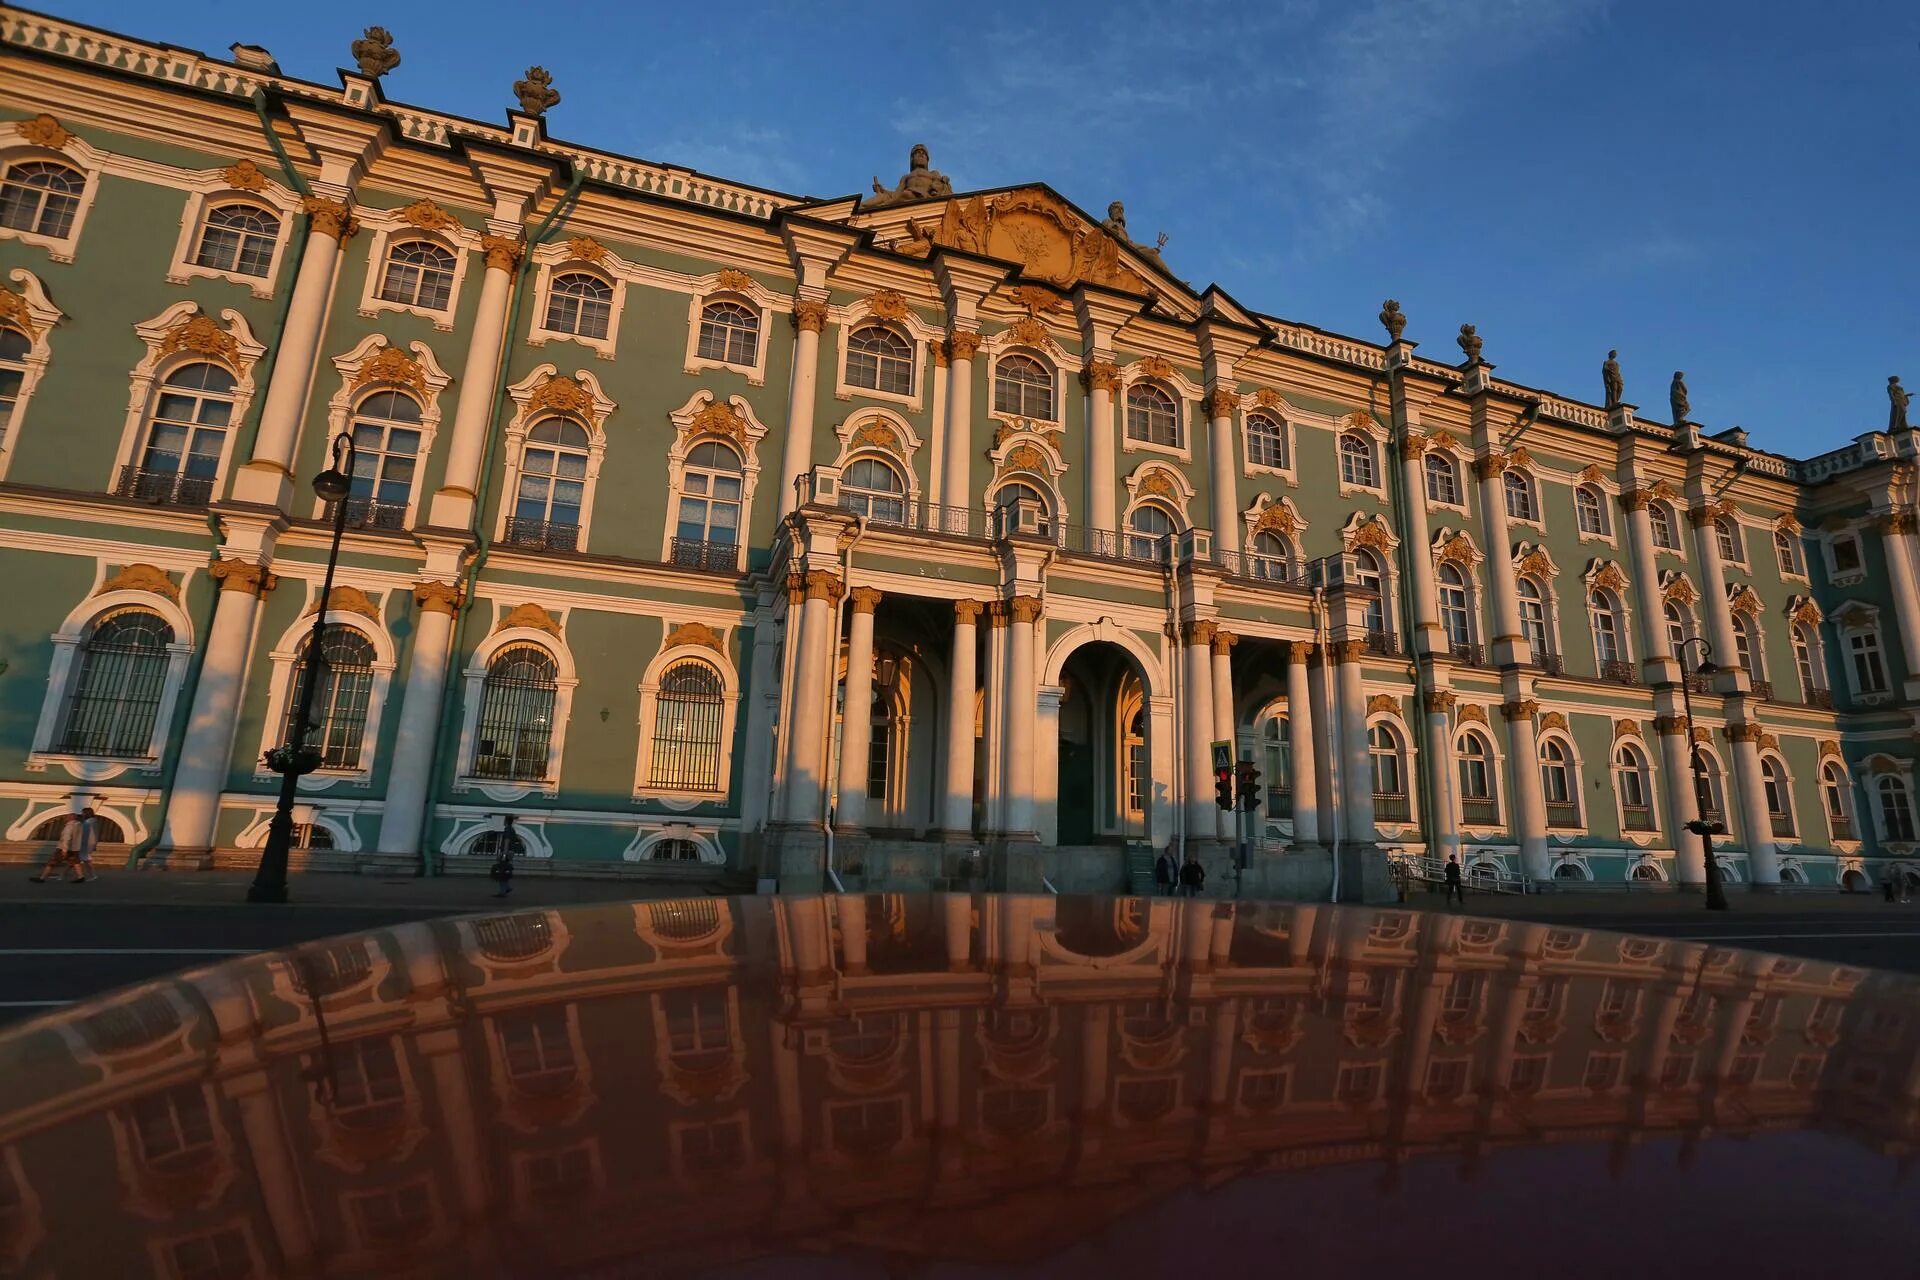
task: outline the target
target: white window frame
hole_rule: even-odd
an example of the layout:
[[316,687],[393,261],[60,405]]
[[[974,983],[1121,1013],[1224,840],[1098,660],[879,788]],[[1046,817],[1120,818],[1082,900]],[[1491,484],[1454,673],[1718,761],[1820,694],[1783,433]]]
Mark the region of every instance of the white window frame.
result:
[[[1597,482],[1583,481],[1574,486],[1573,494],[1578,535],[1581,541],[1600,541],[1612,545],[1614,541],[1614,523],[1610,508],[1611,502],[1610,495]],[[1582,495],[1591,497],[1600,528],[1591,530],[1586,527],[1581,512]]]
[[[351,429],[358,405],[369,396],[385,389],[409,393],[421,405],[420,444],[407,504],[405,523],[411,529],[417,522],[424,478],[442,418],[440,395],[452,381],[425,342],[410,342],[405,353],[383,335],[369,335],[346,354],[334,357],[332,362],[342,382],[328,403],[328,442]],[[367,373],[367,366],[380,357],[380,367],[406,380],[397,381]],[[327,519],[328,505],[315,497],[311,510],[314,519]],[[398,355],[405,355],[412,367],[398,366]],[[383,356],[386,351],[396,352],[396,357]]]
[[[584,479],[576,552],[587,552],[597,481],[607,446],[606,419],[618,406],[606,396],[593,372],[579,369],[572,379],[585,389],[592,403],[592,413],[562,411],[541,405],[541,390],[550,379],[564,378],[553,363],[544,363],[529,373],[527,377],[507,389],[517,409],[504,431],[505,463],[503,494],[495,519],[494,539],[504,541],[508,521],[512,516],[528,437],[535,424],[549,417],[561,417],[584,428],[589,436],[587,474]],[[503,546],[496,553],[513,550]]]
[[1739,641],[1744,638],[1747,642],[1749,661],[1746,665],[1751,681],[1763,681],[1771,679],[1765,649],[1765,631],[1756,612],[1730,609],[1730,619],[1736,643],[1734,656],[1738,659],[1740,647]]
[[[1865,581],[1867,574],[1867,562],[1865,554],[1865,542],[1856,526],[1850,525],[1845,528],[1829,532],[1821,540],[1825,561],[1826,575],[1831,586],[1850,586]],[[1837,545],[1843,542],[1850,542],[1856,551],[1857,567],[1842,570],[1837,563]]]
[[[1297,436],[1292,418],[1278,406],[1256,405],[1241,412],[1241,456],[1243,460],[1242,474],[1246,476],[1267,475],[1281,478],[1291,486],[1297,486]],[[1287,466],[1275,467],[1254,461],[1251,447],[1252,427],[1255,418],[1263,418],[1277,426]]]
[[[1548,827],[1549,834],[1561,838],[1588,833],[1591,821],[1590,804],[1583,789],[1585,777],[1584,766],[1577,744],[1569,730],[1552,729],[1541,731],[1538,736],[1534,766],[1540,781],[1543,804],[1556,803],[1546,798],[1545,773],[1547,747],[1551,742],[1565,751],[1568,780],[1569,802],[1578,809],[1578,824],[1572,827]],[[1611,757],[1608,762],[1611,771]]]
[[[535,306],[530,321],[527,346],[540,347],[550,342],[571,342],[592,350],[599,359],[613,359],[616,353],[620,321],[623,312],[626,290],[624,281],[595,263],[579,261],[565,256],[555,259],[548,255],[548,260],[539,263],[534,296]],[[606,337],[600,337],[551,328],[547,324],[552,298],[552,288],[557,277],[583,274],[601,282],[610,289],[608,327]],[[563,246],[560,251],[564,256],[567,251]]]
[[[24,136],[17,136],[0,148],[0,180],[16,164],[55,163],[81,173],[84,185],[67,235],[60,237],[0,226],[0,240],[14,240],[46,251],[50,260],[59,263],[73,263],[86,219],[98,195],[101,176],[106,167],[107,155],[76,137],[69,135],[55,148],[29,143]],[[35,123],[35,118],[11,122],[16,132]],[[113,168],[122,172],[126,166],[117,164]],[[141,173],[151,181],[153,173]]]
[[[1794,776],[1784,756],[1776,750],[1764,750],[1760,752],[1761,777],[1761,799],[1765,805],[1769,763],[1779,771],[1776,787],[1786,807],[1782,812],[1767,806],[1769,829],[1765,836],[1767,840],[1791,844],[1800,843],[1799,837],[1800,817],[1793,792]],[[1770,821],[1783,813],[1789,822],[1792,834],[1784,837],[1773,835]]]
[[[1615,803],[1617,828],[1623,839],[1639,843],[1648,843],[1659,834],[1661,822],[1656,784],[1654,755],[1642,740],[1629,733],[1615,738],[1609,749],[1609,772]],[[1630,830],[1625,821],[1625,799],[1620,784],[1620,776],[1624,771],[1617,757],[1628,747],[1632,748],[1641,763],[1637,770],[1643,801],[1652,825],[1650,830]]]
[[[1832,754],[1820,758],[1817,784],[1820,800],[1820,809],[1828,829],[1830,842],[1836,846],[1859,844],[1863,834],[1853,793],[1853,778],[1843,759]],[[1831,789],[1839,795],[1841,813],[1837,816],[1848,823],[1852,833],[1845,841],[1835,835],[1833,825],[1836,816],[1828,806],[1827,799],[1829,792],[1829,769],[1837,773],[1837,781]]]
[[[452,331],[459,315],[463,288],[473,254],[482,251],[482,234],[455,221],[452,225],[434,225],[453,216],[444,212],[425,226],[420,222],[422,201],[401,209],[379,210],[361,206],[354,211],[362,228],[370,232],[367,262],[357,314],[370,319],[386,311],[425,317],[437,330]],[[378,293],[385,276],[390,248],[416,239],[431,242],[453,254],[454,264],[446,309],[437,310],[381,298]]]
[[256,390],[252,372],[266,348],[253,334],[243,314],[230,308],[220,311],[221,329],[232,356],[185,349],[165,350],[171,334],[205,315],[197,303],[180,301],[153,318],[133,326],[148,351],[131,372],[128,405],[120,441],[106,486],[110,492],[123,467],[132,464],[141,452],[159,388],[176,369],[195,363],[212,363],[226,368],[237,380],[232,394],[233,410],[222,444],[222,452],[212,488],[216,499],[224,492],[233,463],[233,451]]
[[[1064,428],[1065,418],[1067,374],[1051,352],[1030,345],[1012,344],[1000,345],[991,342],[982,346],[987,350],[986,417],[1016,427],[1030,423],[1035,430],[1059,431]],[[1003,411],[997,407],[997,386],[1001,363],[1014,356],[1037,362],[1050,373],[1052,382],[1050,416],[1046,418],[1033,418]]]
[[[1423,454],[1421,469],[1422,490],[1428,506],[1465,513],[1467,509],[1467,488],[1460,461],[1451,451],[1431,447]],[[1435,462],[1442,463],[1450,470],[1455,501],[1448,501],[1433,496],[1429,471]]]
[[[332,606],[326,611],[325,626],[351,629],[369,641],[374,649],[373,680],[363,730],[359,767],[351,769],[322,768],[299,778],[300,791],[324,791],[342,781],[362,788],[371,785],[380,739],[380,728],[397,661],[395,647],[382,621]],[[269,655],[270,666],[268,706],[254,768],[255,779],[264,780],[279,776],[265,766],[264,753],[281,745],[293,690],[293,673],[299,653],[311,636],[319,583],[308,582],[308,603],[300,618],[284,631]],[[384,615],[384,593],[370,588],[365,594]]]
[[1564,658],[1565,651],[1560,642],[1558,596],[1553,584],[1553,575],[1533,575],[1519,572],[1516,568],[1515,583],[1516,605],[1520,617],[1522,638],[1528,641],[1530,655],[1536,663],[1544,656],[1532,642],[1533,638],[1527,631],[1525,612],[1526,598],[1519,593],[1523,582],[1531,581],[1540,591],[1539,603],[1542,607],[1544,635],[1547,645],[1545,653]]
[[[1339,489],[1342,497],[1352,493],[1363,493],[1378,496],[1384,492],[1384,481],[1381,451],[1378,441],[1372,438],[1370,433],[1343,425],[1337,432],[1335,438],[1335,460]],[[1372,485],[1353,480],[1347,477],[1345,443],[1350,435],[1362,441],[1367,445],[1370,471],[1373,479]]]
[[22,379],[4,437],[0,439],[0,480],[4,478],[13,456],[35,392],[51,360],[50,331],[64,320],[64,313],[51,302],[41,281],[31,271],[17,267],[6,273],[18,291],[0,288],[0,293],[11,293],[19,302],[7,327],[20,332],[28,341],[29,349],[22,361]]
[[[671,810],[682,811],[703,804],[728,804],[734,790],[732,768],[741,686],[732,656],[723,649],[730,633],[718,623],[710,629],[723,637],[720,650],[704,644],[681,642],[662,647],[644,671],[638,685],[638,741],[632,798],[658,801]],[[656,786],[650,783],[654,735],[657,718],[660,679],[682,661],[699,661],[714,670],[721,680],[723,697],[716,790],[708,791]],[[635,861],[645,847],[660,838],[694,839],[688,835],[660,832],[657,838],[636,845]],[[672,635],[676,622],[666,620],[667,635]],[[697,841],[704,850],[707,842]]]
[[[1289,577],[1305,565],[1303,536],[1309,522],[1300,515],[1290,496],[1284,495],[1276,499],[1265,493],[1256,496],[1252,504],[1242,513],[1244,528],[1242,540],[1243,551],[1250,565],[1254,558],[1271,558],[1254,550],[1256,536],[1267,532],[1281,539],[1290,549],[1288,559]],[[1261,522],[1268,512],[1275,508],[1285,511],[1287,519],[1280,524],[1291,524],[1291,530],[1278,527],[1262,530]]]
[[1487,749],[1485,757],[1489,786],[1497,820],[1494,824],[1465,823],[1464,808],[1460,810],[1462,826],[1483,834],[1507,830],[1510,820],[1505,788],[1505,755],[1498,739],[1489,726],[1470,722],[1461,724],[1453,735],[1451,767],[1455,770],[1451,788],[1459,804],[1469,800],[1460,784],[1459,768],[1462,757],[1461,744],[1467,736],[1474,735]]
[[[686,347],[682,366],[683,372],[693,374],[708,370],[724,370],[744,377],[750,386],[760,386],[766,383],[769,352],[775,340],[773,321],[776,311],[776,296],[742,273],[728,270],[698,278],[693,283],[693,293],[689,300]],[[749,366],[698,355],[701,319],[706,306],[719,302],[733,303],[755,313],[759,324],[755,361]],[[919,352],[916,348],[916,392],[919,387]],[[844,358],[841,363],[841,373],[844,380]],[[866,389],[855,389],[864,394],[872,394]]]
[[[1159,505],[1175,513],[1174,534],[1196,527],[1189,507],[1198,493],[1181,470],[1158,462],[1146,461],[1137,466],[1123,481],[1126,493],[1126,502],[1119,523],[1120,535],[1124,538],[1128,531],[1127,517],[1134,509],[1143,504]],[[1168,479],[1170,492],[1156,487],[1143,492],[1143,483],[1154,474]]]
[[[1784,580],[1809,582],[1806,546],[1797,528],[1777,523],[1773,531],[1773,543],[1779,576]],[[1791,557],[1791,565],[1779,565],[1780,539],[1784,539]]]
[[[921,411],[930,392],[931,373],[929,355],[931,344],[944,338],[941,330],[922,321],[910,306],[901,317],[883,316],[873,312],[870,300],[862,300],[851,305],[832,309],[829,314],[837,329],[837,345],[835,398],[842,401],[858,399],[901,405],[914,414]],[[850,339],[855,332],[869,324],[891,328],[908,343],[913,370],[912,394],[907,395],[851,384],[847,376]],[[690,343],[697,342],[697,330],[689,338]]]
[[[1119,384],[1114,394],[1115,429],[1119,437],[1122,454],[1151,453],[1191,462],[1194,427],[1194,407],[1203,398],[1204,390],[1166,362],[1146,358],[1121,367]],[[1140,383],[1151,383],[1173,399],[1178,446],[1170,446],[1132,439],[1127,432],[1127,396]]]
[[[478,645],[463,672],[462,721],[453,791],[458,795],[477,790],[498,803],[512,803],[533,794],[554,795],[560,790],[566,732],[570,724],[573,696],[579,679],[565,634],[566,611],[551,612],[560,632],[559,636],[541,627],[522,625],[500,627],[510,608],[495,600],[496,629]],[[556,694],[545,778],[536,781],[477,778],[470,773],[486,676],[492,659],[503,650],[522,644],[538,647],[553,657],[556,665]],[[514,830],[526,840],[527,833],[518,822]]]
[[[1501,475],[1502,506],[1508,526],[1521,525],[1542,533],[1546,531],[1543,490],[1539,478],[1525,466],[1509,465]],[[1533,512],[1531,516],[1515,514],[1510,500],[1509,483],[1516,480],[1525,493]]]
[[[735,571],[744,573],[746,552],[754,540],[751,533],[754,497],[760,472],[758,448],[768,432],[745,397],[737,395],[722,400],[714,391],[703,389],[694,393],[685,404],[668,415],[677,433],[667,452],[667,504],[662,528],[660,557],[663,562],[670,561],[683,486],[686,459],[696,445],[707,440],[719,440],[733,449],[742,459],[739,539]],[[733,420],[741,424],[739,435],[708,429],[705,416],[716,404],[731,409]],[[871,409],[855,417],[872,416]]]
[[[982,511],[986,523],[982,527],[991,528],[995,517],[997,492],[1008,483],[1020,484],[1036,490],[1046,498],[1049,507],[1048,518],[1057,525],[1070,522],[1069,506],[1060,480],[1066,470],[1065,461],[1047,433],[1022,430],[1006,433],[987,455],[992,469],[982,497]],[[1046,468],[1044,475],[1027,467],[1010,466],[1011,454],[1022,445],[1029,445],[1040,455]]]
[[[286,253],[296,222],[303,212],[300,196],[248,165],[226,169],[174,175],[172,186],[185,185],[188,194],[166,278],[169,283],[183,285],[196,278],[215,279],[246,286],[255,298],[268,299],[274,297],[286,266]],[[246,203],[265,208],[280,220],[266,276],[258,277],[203,265],[195,261],[207,217],[217,207]]]
[[1592,597],[1599,594],[1613,599],[1613,607],[1605,611],[1612,625],[1618,657],[1612,660],[1632,664],[1634,659],[1631,643],[1631,622],[1624,599],[1625,592],[1589,583],[1586,588],[1591,637],[1597,672],[1603,674],[1605,662],[1610,661],[1601,655],[1599,641],[1599,610],[1594,608]]
[[1896,839],[1889,834],[1882,798],[1883,786],[1890,781],[1905,795],[1907,810],[1916,828],[1916,836],[1920,836],[1920,808],[1916,808],[1912,760],[1896,761],[1889,757],[1879,756],[1870,761],[1867,777],[1871,812],[1878,844],[1884,849],[1891,845],[1911,845],[1915,841],[1905,838]]
[[[1117,408],[1119,420],[1117,424],[1122,438],[1123,452],[1156,452],[1191,460],[1191,429],[1187,407],[1181,395],[1169,385],[1158,379],[1140,378],[1127,383],[1120,390]],[[1130,433],[1130,401],[1133,394],[1155,391],[1167,397],[1171,405],[1175,440],[1172,445],[1133,437]]]
[[[58,766],[77,779],[103,781],[130,770],[153,774],[160,770],[165,743],[170,734],[177,699],[184,684],[196,636],[190,617],[173,598],[158,592],[127,588],[101,589],[107,581],[105,563],[97,564],[93,593],[71,611],[52,635],[46,688],[27,761],[28,772],[43,772],[50,766]],[[77,670],[78,650],[94,622],[112,612],[138,608],[158,615],[172,628],[173,638],[168,647],[168,664],[147,754],[139,759],[83,756],[54,751],[53,744],[58,735]],[[193,570],[188,570],[179,591],[183,597],[191,583]]]
[[870,457],[886,462],[904,477],[906,487],[903,493],[909,520],[922,499],[923,488],[916,464],[923,442],[908,419],[895,411],[880,406],[861,409],[849,415],[833,428],[841,450],[833,465],[843,473],[860,457]]
[[[1835,613],[1836,632],[1842,648],[1842,664],[1852,699],[1864,705],[1877,705],[1893,698],[1893,671],[1880,622],[1879,611],[1872,606],[1850,602]],[[1861,686],[1857,665],[1854,641],[1856,637],[1869,638],[1878,655],[1881,673],[1885,683],[1881,689],[1869,691]]]
[[[1649,501],[1649,541],[1655,553],[1673,555],[1684,560],[1686,555],[1684,538],[1678,510],[1672,503],[1659,499]],[[1655,531],[1656,524],[1653,514],[1656,507],[1663,513],[1669,537],[1667,544],[1660,542]]]
[[[1722,562],[1745,570],[1749,568],[1747,531],[1738,515],[1731,511],[1713,517],[1711,527],[1716,549]],[[1730,543],[1734,554],[1729,556],[1721,538],[1723,527],[1727,535],[1726,542]]]

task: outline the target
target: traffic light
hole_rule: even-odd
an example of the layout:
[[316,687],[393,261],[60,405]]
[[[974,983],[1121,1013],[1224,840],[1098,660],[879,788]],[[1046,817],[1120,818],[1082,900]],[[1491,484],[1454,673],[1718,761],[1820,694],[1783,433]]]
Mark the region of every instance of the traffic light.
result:
[[1241,810],[1250,812],[1258,808],[1260,804],[1258,789],[1260,772],[1251,761],[1242,761],[1238,763],[1236,771],[1237,797]]
[[1215,769],[1216,793],[1216,803],[1220,809],[1230,811],[1234,808],[1234,773],[1231,768],[1223,766]]

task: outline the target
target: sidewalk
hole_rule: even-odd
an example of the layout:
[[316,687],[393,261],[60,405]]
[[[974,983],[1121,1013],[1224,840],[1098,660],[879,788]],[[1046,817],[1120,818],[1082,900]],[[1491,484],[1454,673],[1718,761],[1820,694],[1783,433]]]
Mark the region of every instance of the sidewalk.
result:
[[[1627,920],[1701,917],[1714,918],[1801,916],[1880,917],[1907,922],[1920,918],[1920,899],[1907,903],[1888,904],[1879,893],[1841,893],[1836,891],[1759,893],[1737,888],[1728,892],[1729,909],[1724,912],[1708,912],[1702,894],[1670,891],[1633,893],[1560,891],[1528,895],[1479,893],[1468,890],[1465,907],[1450,908],[1468,915],[1535,920],[1605,918]],[[1442,889],[1413,890],[1401,905],[1415,910],[1447,910]]]
[[[684,884],[630,880],[576,880],[531,876],[515,878],[513,893],[506,899],[494,898],[495,884],[485,877],[386,877],[294,872],[289,877],[288,904],[387,910],[415,915],[484,912],[507,906],[515,908],[705,896],[705,891]],[[32,883],[24,866],[15,875],[0,875],[0,904],[96,902],[124,906],[245,906],[251,871],[210,871],[187,874],[158,874],[97,864],[96,880],[80,885],[67,880]]]

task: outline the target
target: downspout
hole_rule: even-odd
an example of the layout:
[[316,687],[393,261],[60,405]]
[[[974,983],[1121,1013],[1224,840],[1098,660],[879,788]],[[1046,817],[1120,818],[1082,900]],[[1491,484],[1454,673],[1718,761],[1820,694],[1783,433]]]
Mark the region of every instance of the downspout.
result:
[[[194,649],[177,699],[163,754],[161,790],[154,822],[149,834],[129,851],[126,867],[132,870],[155,849],[163,835],[175,785],[183,736],[205,660],[205,640],[211,627],[219,593],[217,583],[201,635],[201,644]],[[269,119],[265,91],[257,87],[250,99],[268,146],[279,162],[287,186],[304,197],[312,195],[310,186],[293,164]],[[272,333],[283,335],[293,299],[293,283],[311,233],[311,217],[296,222],[284,259],[287,277]],[[236,446],[243,446],[249,456],[264,412],[266,397],[261,394],[252,405],[244,443],[236,437]],[[261,387],[269,386],[281,345],[277,339],[262,357]],[[209,513],[207,523],[217,549],[222,539],[218,517]]]
[[[1412,722],[1419,730],[1409,734],[1409,751],[1431,756],[1420,744],[1425,741],[1428,697],[1435,689],[1432,653],[1420,653],[1413,590],[1414,555],[1425,555],[1429,537],[1426,530],[1413,530],[1404,470],[1404,423],[1400,424],[1400,440],[1390,440],[1390,450],[1399,455],[1389,468],[1390,506],[1400,543],[1399,593],[1403,633],[1414,675],[1416,704]],[[1426,858],[1433,859],[1440,831],[1436,800],[1440,769],[1451,767],[1450,759],[1428,759],[1426,783],[1419,788],[1420,815]],[[1390,406],[1404,373],[1400,367],[1388,369]]]
[[[1173,712],[1172,743],[1176,766],[1173,772],[1173,798],[1172,811],[1174,827],[1176,887],[1178,871],[1186,862],[1186,837],[1185,794],[1187,762],[1184,758],[1186,747],[1183,729],[1186,699],[1186,671],[1178,618],[1179,607],[1171,545],[1164,560],[1163,580],[1167,594],[1168,624],[1172,641],[1169,668],[1171,692],[1177,689],[1179,694],[1172,699]],[[1150,812],[1146,816],[1149,835],[1151,830]]]
[[[868,529],[865,517],[854,516],[855,533],[842,550],[842,591],[835,605],[835,624],[830,651],[827,694],[829,714],[826,718],[825,737],[827,777],[824,791],[826,804],[822,818],[825,842],[825,870],[827,879],[835,892],[846,892],[835,867],[833,827],[837,809],[840,778],[839,753],[834,747],[832,707],[839,682],[836,676],[840,646],[840,635],[851,590],[850,583],[853,551]],[[848,708],[843,706],[841,716],[843,739]]]
[[488,428],[481,461],[479,490],[472,511],[470,531],[476,550],[466,569],[458,616],[443,675],[441,723],[435,741],[428,777],[427,812],[421,829],[421,876],[432,877],[436,872],[430,845],[433,793],[446,762],[454,706],[453,679],[466,644],[477,581],[491,548],[485,516],[494,488],[493,459],[499,432],[495,429],[505,394],[522,294],[532,269],[534,250],[548,239],[554,226],[575,201],[587,174],[575,163],[568,188],[529,236],[509,298],[507,323],[487,417]]
[[1328,715],[1323,726],[1327,747],[1324,758],[1330,771],[1329,805],[1332,836],[1331,853],[1331,902],[1340,902],[1341,878],[1343,769],[1338,747],[1340,710],[1332,671],[1333,665],[1327,652],[1330,634],[1327,617],[1324,587],[1316,587],[1311,608],[1315,629],[1315,643],[1321,655],[1322,683]]

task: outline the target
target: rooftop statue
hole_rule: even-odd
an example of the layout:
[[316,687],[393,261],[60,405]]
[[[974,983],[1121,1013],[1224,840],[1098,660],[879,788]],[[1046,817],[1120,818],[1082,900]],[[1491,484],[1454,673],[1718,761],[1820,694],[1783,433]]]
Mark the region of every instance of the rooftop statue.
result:
[[1901,386],[1899,378],[1897,375],[1888,378],[1888,392],[1890,403],[1889,432],[1910,429],[1907,412],[1910,401],[1910,393]]
[[514,83],[513,90],[518,98],[523,112],[530,115],[539,116],[561,101],[561,94],[552,88],[552,77],[543,67],[533,66],[528,69],[525,78]]
[[1482,354],[1483,340],[1477,333],[1476,326],[1470,323],[1461,325],[1459,334],[1456,341],[1466,357],[1469,364],[1482,364]]
[[1384,302],[1378,318],[1389,334],[1392,342],[1400,341],[1407,323],[1407,317],[1402,311],[1399,303],[1393,299],[1389,299]]
[[1612,410],[1619,407],[1624,403],[1624,385],[1620,367],[1617,358],[1617,350],[1610,350],[1602,368],[1605,402],[1605,409]]
[[1675,371],[1670,388],[1670,403],[1673,419],[1672,425],[1677,428],[1685,425],[1691,412],[1684,371]]
[[930,168],[930,154],[925,144],[915,144],[910,153],[910,169],[892,190],[883,187],[876,175],[872,184],[874,194],[863,200],[863,208],[874,209],[933,198],[952,196],[951,181],[943,174]]
[[352,42],[350,51],[357,63],[362,74],[377,79],[401,63],[401,55],[393,46],[391,34],[381,26],[370,26],[365,29],[363,37]]
[[1107,217],[1101,224],[1103,229],[1117,240],[1164,269],[1165,264],[1161,257],[1161,252],[1168,238],[1164,232],[1160,233],[1154,246],[1150,247],[1133,240],[1129,234],[1126,225],[1124,203],[1117,200],[1110,203]]

